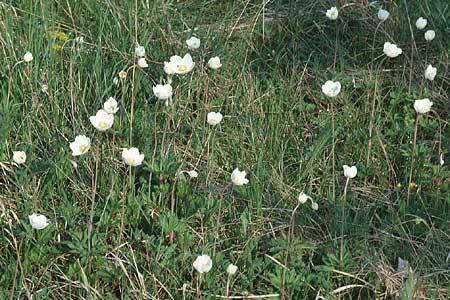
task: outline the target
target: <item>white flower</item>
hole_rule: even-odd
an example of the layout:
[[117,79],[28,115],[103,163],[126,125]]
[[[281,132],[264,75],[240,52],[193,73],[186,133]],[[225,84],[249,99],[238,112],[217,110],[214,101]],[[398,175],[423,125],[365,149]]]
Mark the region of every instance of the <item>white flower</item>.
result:
[[311,207],[312,209],[316,211],[318,210],[318,203],[313,201],[312,200]]
[[144,159],[144,154],[140,154],[138,148],[133,147],[128,149],[124,148],[122,152],[122,158],[125,163],[126,164],[130,166],[137,166],[141,165],[141,164]]
[[100,109],[96,114],[95,116],[90,116],[89,121],[90,119],[91,124],[98,130],[101,131],[105,131],[111,128],[113,124],[114,120],[114,116],[113,115],[108,113],[104,110]]
[[214,126],[214,125],[218,125],[221,121],[223,117],[224,116],[220,113],[216,112],[209,112],[207,115],[207,120],[208,124]]
[[435,31],[433,30],[427,30],[424,35],[425,39],[428,41],[432,41],[435,37]]
[[337,96],[340,92],[341,88],[341,85],[339,81],[334,82],[329,80],[323,85],[322,86],[322,91],[325,95],[329,97],[333,97]]
[[121,79],[125,79],[127,75],[127,72],[123,70],[121,70],[118,75],[119,75],[120,80]]
[[82,155],[88,152],[91,146],[91,142],[89,138],[84,135],[78,135],[77,137],[76,135],[74,142],[71,142],[69,146],[72,151],[72,156],[77,156]]
[[164,70],[168,75],[177,74],[185,74],[191,71],[195,65],[190,54],[186,54],[182,59],[180,56],[173,56],[171,57],[169,62],[164,62]]
[[397,57],[398,55],[402,54],[402,49],[401,49],[394,44],[392,44],[389,42],[385,42],[384,46],[383,51],[388,57],[393,58]]
[[198,173],[198,172],[194,170],[189,170],[191,171],[185,171],[190,177],[191,178],[197,178],[199,174]]
[[326,17],[331,20],[336,20],[338,17],[338,11],[337,7],[332,7],[326,11]]
[[432,65],[428,65],[427,69],[425,71],[425,78],[431,81],[433,81],[437,73],[437,68],[433,67],[432,66]]
[[443,158],[443,154],[441,152],[440,156],[439,161],[440,159],[440,164],[441,166],[445,164],[443,163],[445,163]]
[[226,271],[229,275],[233,275],[237,272],[238,268],[237,266],[233,264],[229,264],[226,270]]
[[421,17],[419,17],[416,21],[416,25],[417,29],[421,30],[425,28],[427,24],[427,19],[425,19]]
[[304,193],[302,192],[301,192],[298,197],[298,201],[301,205],[302,204],[306,203],[308,199],[311,199],[312,202],[312,198]]
[[164,64],[164,70],[166,74],[171,75],[176,74],[176,65],[172,63],[168,62],[165,61]]
[[196,37],[191,37],[190,39],[186,40],[186,43],[189,49],[192,50],[198,49],[200,46],[200,39],[199,39]]
[[208,62],[208,67],[215,70],[219,69],[222,65],[220,61],[220,58],[217,56],[210,58]]
[[44,215],[33,213],[33,214],[28,216],[30,224],[33,228],[38,230],[43,229],[49,225],[49,223],[47,219]]
[[112,97],[111,97],[104,103],[103,108],[107,113],[112,114],[116,113],[118,110],[119,109],[117,101]]
[[350,167],[346,165],[344,165],[343,168],[344,172],[344,176],[347,178],[351,178],[349,179],[356,177],[357,173],[357,167],[355,166]]
[[155,85],[157,86],[153,86],[153,90],[154,94],[157,98],[161,100],[165,100],[169,99],[172,95],[173,93],[173,89],[171,85],[169,84],[162,85],[160,84]]
[[114,77],[113,82],[114,85],[118,86],[119,84],[119,79],[116,77]]
[[31,52],[26,52],[24,56],[23,55],[23,59],[25,62],[29,62],[33,60],[33,56]]
[[379,20],[383,21],[387,20],[390,15],[390,13],[388,11],[381,8],[380,8],[378,12],[377,16]]
[[139,59],[138,57],[137,63],[139,66],[139,67],[143,68],[147,68],[148,66],[148,65],[145,58],[144,57],[140,57]]
[[17,164],[24,164],[26,161],[26,157],[27,159],[26,153],[23,151],[13,151],[13,155],[12,160]]
[[209,255],[201,255],[200,257],[199,255],[193,263],[193,267],[201,274],[206,273],[210,271],[212,267],[212,261]]
[[239,171],[239,169],[237,168],[235,169],[234,169],[231,175],[231,180],[233,184],[237,186],[241,186],[247,184],[248,184],[249,180],[245,178],[247,173],[244,171]]
[[144,57],[145,55],[145,48],[142,46],[138,45],[135,49],[135,55],[138,57]]
[[430,111],[433,104],[428,98],[423,98],[425,99],[415,100],[414,104],[414,108],[417,113],[425,114],[426,113]]

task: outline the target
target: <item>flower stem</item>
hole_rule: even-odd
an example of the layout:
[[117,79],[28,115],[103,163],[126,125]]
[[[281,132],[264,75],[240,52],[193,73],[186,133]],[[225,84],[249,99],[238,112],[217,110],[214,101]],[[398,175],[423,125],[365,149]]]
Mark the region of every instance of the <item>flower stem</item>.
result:
[[341,235],[340,254],[340,260],[341,264],[343,262],[344,248],[344,237],[345,217],[345,210],[346,202],[347,190],[350,178],[347,178],[344,190],[343,199],[341,209]]
[[418,127],[419,114],[417,112],[416,117],[416,119],[414,131],[413,146],[411,161],[410,171],[408,184],[407,195],[407,205],[409,205],[410,196],[410,192],[411,188],[410,184],[412,180],[412,178],[414,163],[416,148],[417,135]]
[[229,293],[230,285],[231,277],[232,276],[228,275],[226,287],[226,300],[229,300]]
[[335,201],[336,197],[335,199],[336,193],[335,194],[336,189],[335,182],[336,177],[335,172],[335,123],[334,110],[334,106],[332,102],[331,106],[332,122],[331,126],[332,128],[332,173],[332,191],[333,201]]
[[298,203],[294,209],[291,215],[288,228],[288,242],[286,246],[285,253],[285,260],[284,264],[286,268],[283,269],[281,291],[281,298],[284,299],[285,297],[284,285],[285,285],[286,270],[288,263],[289,251],[291,244],[291,242],[294,236],[294,228],[295,216],[296,212],[300,206],[302,204]]
[[201,293],[200,289],[201,285],[201,278],[202,274],[199,274],[198,278],[197,276],[197,288],[196,292],[197,296],[197,299],[201,299]]
[[90,216],[88,226],[88,251],[91,252],[92,243],[91,242],[91,238],[93,226],[93,222],[95,205],[95,200],[97,185],[97,175],[99,159],[99,152],[98,147],[96,147],[95,160],[95,170],[92,179],[92,184],[91,203]]
[[[367,152],[366,163],[366,167],[368,167],[370,162],[370,158],[372,146],[372,137],[374,122],[375,105],[376,103],[377,88],[378,80],[375,80],[375,89],[374,94],[372,98],[372,103],[370,121],[369,130],[369,134]],[[369,75],[369,79],[372,80],[373,70],[374,51],[375,45],[375,39],[379,28],[382,22],[380,22],[377,26],[374,33],[373,37],[372,46],[371,61]],[[370,91],[369,90],[368,95],[369,96],[370,95]]]

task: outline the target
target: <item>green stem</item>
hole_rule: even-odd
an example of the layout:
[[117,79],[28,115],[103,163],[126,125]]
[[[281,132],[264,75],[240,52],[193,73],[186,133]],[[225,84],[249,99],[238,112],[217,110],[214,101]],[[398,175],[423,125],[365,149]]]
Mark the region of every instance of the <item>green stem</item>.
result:
[[344,248],[344,237],[345,217],[345,210],[346,202],[347,190],[350,178],[347,178],[345,186],[344,191],[343,199],[341,209],[341,235],[340,254],[340,260],[341,264],[343,262]]
[[419,115],[417,112],[416,117],[416,119],[414,133],[413,143],[413,147],[411,161],[410,171],[408,183],[407,196],[407,205],[409,205],[410,195],[411,187],[410,185],[412,181],[412,176],[413,172],[415,155],[416,149],[417,136],[418,126]]

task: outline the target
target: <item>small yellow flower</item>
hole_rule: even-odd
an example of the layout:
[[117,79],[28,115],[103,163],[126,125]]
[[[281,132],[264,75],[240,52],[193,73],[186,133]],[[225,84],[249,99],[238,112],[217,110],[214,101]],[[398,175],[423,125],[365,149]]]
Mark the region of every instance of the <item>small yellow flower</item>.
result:
[[402,186],[400,182],[399,181],[396,185],[397,188],[401,188]]
[[60,51],[62,49],[62,45],[58,44],[59,43],[55,43],[52,45],[52,49],[56,51]]
[[63,41],[63,42],[68,40],[68,36],[65,32],[56,30],[52,31],[51,30],[49,34],[50,36],[50,37],[56,40],[58,40]]
[[409,184],[409,188],[413,188],[417,187],[417,184],[414,182],[410,182]]

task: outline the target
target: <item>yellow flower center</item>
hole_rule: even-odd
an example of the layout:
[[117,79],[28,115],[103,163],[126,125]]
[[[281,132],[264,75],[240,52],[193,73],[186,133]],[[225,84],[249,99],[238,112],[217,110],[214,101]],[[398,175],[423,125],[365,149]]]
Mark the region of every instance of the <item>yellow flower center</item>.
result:
[[132,158],[127,158],[126,161],[127,164],[130,165],[134,165],[135,164],[135,160]]
[[186,65],[178,65],[177,67],[178,71],[183,72],[184,72],[188,69]]
[[107,123],[106,123],[102,121],[100,121],[98,125],[99,128],[104,129],[108,127]]
[[79,148],[80,153],[81,152],[85,152],[85,151],[87,148],[87,146],[85,145],[80,145]]

